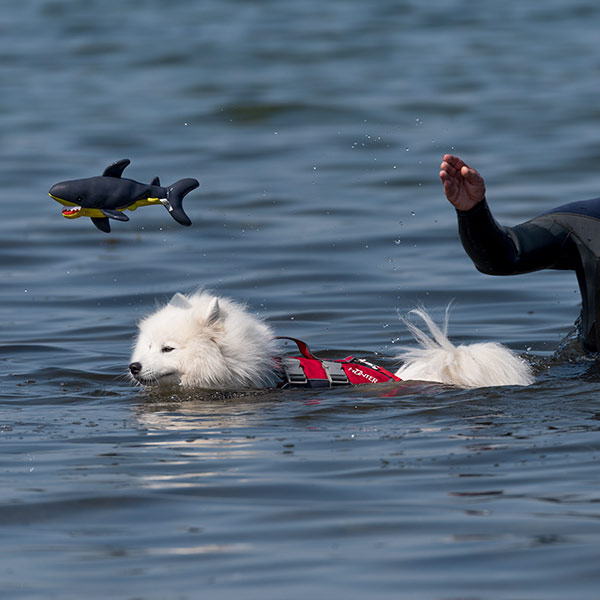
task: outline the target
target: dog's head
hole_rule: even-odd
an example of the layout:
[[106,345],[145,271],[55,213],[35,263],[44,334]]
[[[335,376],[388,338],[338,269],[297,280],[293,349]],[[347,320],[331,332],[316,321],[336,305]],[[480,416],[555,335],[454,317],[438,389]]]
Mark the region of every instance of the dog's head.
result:
[[178,385],[218,389],[245,387],[261,387],[272,380],[275,351],[273,336],[268,326],[259,319],[251,315],[241,306],[227,299],[220,299],[207,293],[199,293],[191,296],[176,294],[168,304],[140,322],[138,336],[129,367],[130,374],[135,381],[143,385]]

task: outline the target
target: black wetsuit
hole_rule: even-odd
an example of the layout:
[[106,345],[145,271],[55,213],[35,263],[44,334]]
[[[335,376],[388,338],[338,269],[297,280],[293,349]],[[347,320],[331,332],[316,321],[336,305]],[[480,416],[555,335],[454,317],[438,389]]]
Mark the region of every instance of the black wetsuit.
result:
[[575,202],[561,206],[514,227],[502,227],[494,219],[485,200],[468,211],[458,211],[459,232],[464,247],[478,269],[483,273],[495,275],[513,275],[544,269],[575,270],[582,298],[582,311],[579,325],[581,340],[585,349],[591,352],[600,352],[600,198],[591,200]]

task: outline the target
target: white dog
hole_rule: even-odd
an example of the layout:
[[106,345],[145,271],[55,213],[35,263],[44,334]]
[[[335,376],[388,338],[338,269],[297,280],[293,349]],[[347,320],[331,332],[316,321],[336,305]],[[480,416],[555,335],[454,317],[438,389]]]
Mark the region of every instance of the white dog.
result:
[[[225,298],[219,298],[207,292],[200,292],[187,296],[176,294],[167,305],[141,321],[138,336],[129,367],[132,378],[141,385],[173,385],[214,389],[231,389],[276,387],[282,383],[282,360],[279,356],[277,339],[268,325],[248,312],[245,307]],[[405,350],[398,358],[405,362],[394,375],[403,380],[431,381],[466,388],[506,385],[530,385],[534,380],[529,366],[509,349],[497,343],[478,343],[470,345],[453,346],[446,335],[447,315],[443,328],[439,329],[423,309],[417,309],[411,312],[423,319],[430,333],[430,337],[404,318],[406,325],[420,344],[418,348]],[[352,367],[367,371],[370,367],[379,368],[363,360],[366,366]]]

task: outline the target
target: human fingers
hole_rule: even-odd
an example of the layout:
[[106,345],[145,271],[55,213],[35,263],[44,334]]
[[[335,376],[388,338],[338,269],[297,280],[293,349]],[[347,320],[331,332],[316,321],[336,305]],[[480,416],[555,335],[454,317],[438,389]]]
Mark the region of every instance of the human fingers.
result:
[[460,172],[449,163],[445,161],[443,161],[440,166],[440,178],[444,179],[445,178],[456,178],[460,177]]
[[448,170],[443,168],[439,171],[439,176],[442,181],[442,183],[448,183],[454,180],[455,180],[455,174],[451,174]]
[[443,186],[443,190],[445,195],[450,202],[454,204],[459,188],[459,184],[456,178],[451,176],[446,172],[442,170],[440,173],[440,178]]
[[483,185],[484,181],[482,177],[478,171],[464,164],[460,171],[461,176],[465,179],[470,183],[474,185]]
[[464,166],[468,166],[462,159],[456,156],[449,154],[445,154],[443,157],[443,163],[445,163],[458,171]]
[[461,170],[461,175],[465,183],[464,187],[465,191],[471,202],[475,204],[482,200],[485,196],[486,190],[485,182],[479,173],[474,169],[465,166]]
[[441,172],[450,173],[455,173],[456,169],[449,163],[445,161],[442,161],[441,165],[440,163],[440,168]]

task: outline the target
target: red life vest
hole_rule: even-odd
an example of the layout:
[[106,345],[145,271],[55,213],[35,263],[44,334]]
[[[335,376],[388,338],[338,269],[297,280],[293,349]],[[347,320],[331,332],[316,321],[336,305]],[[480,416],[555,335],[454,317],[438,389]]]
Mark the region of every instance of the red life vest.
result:
[[392,381],[402,381],[399,377],[381,367],[362,359],[351,356],[343,359],[327,360],[321,359],[313,355],[305,342],[291,337],[280,336],[276,339],[286,339],[295,342],[302,356],[281,357],[280,362],[284,377],[283,381],[279,386],[280,388],[289,387],[320,388],[342,385],[348,385],[371,384]]

